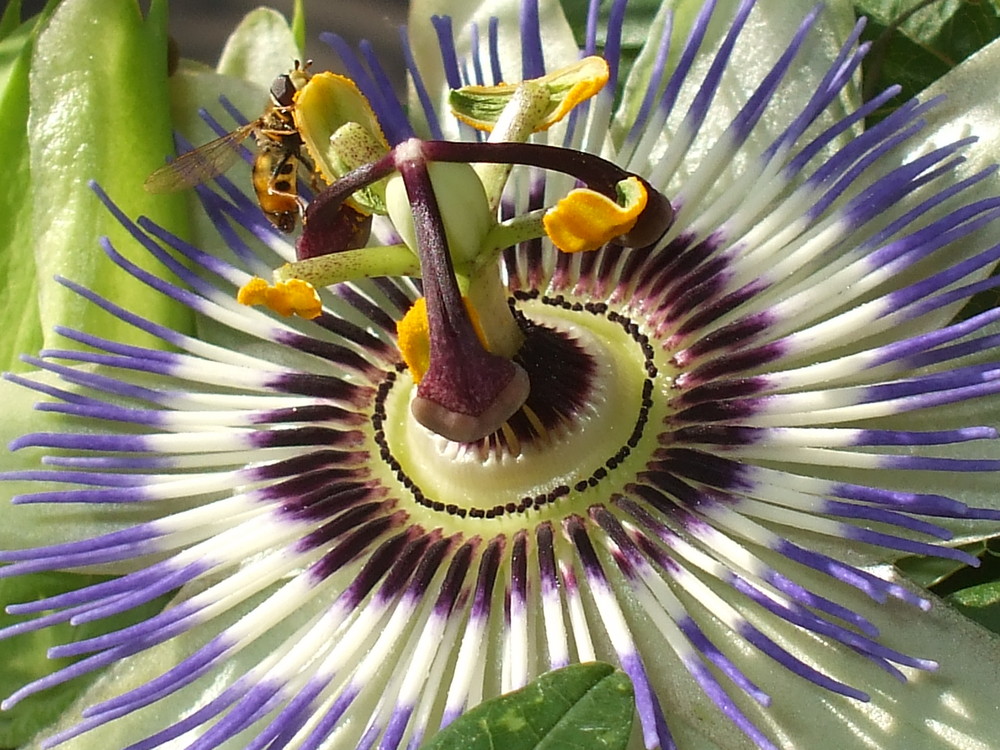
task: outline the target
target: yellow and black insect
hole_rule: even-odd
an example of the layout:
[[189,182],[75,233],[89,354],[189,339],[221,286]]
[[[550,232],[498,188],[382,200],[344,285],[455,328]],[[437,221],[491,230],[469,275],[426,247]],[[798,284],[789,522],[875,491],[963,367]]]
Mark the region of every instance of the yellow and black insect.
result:
[[144,183],[148,192],[168,192],[189,188],[218,176],[229,168],[239,156],[238,146],[247,138],[254,134],[257,150],[252,169],[252,183],[261,209],[274,226],[284,232],[294,231],[296,218],[304,208],[297,191],[298,165],[304,161],[301,151],[302,141],[293,116],[295,94],[309,80],[308,63],[301,67],[297,60],[293,70],[276,78],[270,87],[270,101],[262,116],[233,131],[180,156],[174,161],[153,172]]

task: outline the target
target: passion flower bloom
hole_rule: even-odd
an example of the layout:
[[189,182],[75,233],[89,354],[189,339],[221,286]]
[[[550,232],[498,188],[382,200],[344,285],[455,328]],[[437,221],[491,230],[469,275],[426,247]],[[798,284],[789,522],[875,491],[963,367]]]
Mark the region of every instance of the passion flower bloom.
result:
[[[88,566],[125,565],[125,576],[8,609],[35,618],[5,629],[3,635],[112,617],[179,589],[172,607],[135,625],[51,648],[51,656],[83,658],[19,690],[5,705],[105,666],[113,669],[87,696],[82,715],[43,742],[44,746],[237,748],[414,747],[471,706],[560,666],[599,658],[620,665],[635,685],[640,743],[649,748],[986,747],[999,723],[989,686],[998,646],[986,637],[935,672],[947,638],[976,632],[881,564],[904,552],[977,563],[945,542],[996,529],[997,510],[965,503],[1000,466],[989,411],[995,407],[997,309],[955,320],[965,300],[1000,283],[988,277],[1000,257],[995,171],[961,164],[974,139],[929,139],[935,101],[909,102],[867,130],[863,120],[896,92],[851,109],[851,84],[865,51],[858,25],[836,49],[818,8],[783,35],[774,22],[790,11],[705,5],[690,19],[662,10],[629,80],[622,80],[618,50],[625,3],[613,4],[602,61],[593,57],[599,30],[595,2],[583,52],[576,47],[557,4],[527,1],[515,17],[423,18],[411,33],[434,36],[436,60],[417,60],[407,46],[415,107],[399,103],[376,59],[328,36],[354,80],[318,73],[299,92],[295,122],[328,186],[308,205],[305,231],[294,243],[267,223],[255,201],[223,179],[200,195],[226,246],[197,249],[147,219],[130,220],[99,187],[96,193],[164,270],[147,272],[106,242],[103,250],[127,273],[206,320],[203,339],[177,332],[67,280],[65,284],[115,317],[165,342],[168,352],[62,327],[74,347],[44,351],[31,362],[62,379],[10,377],[52,398],[39,408],[83,420],[86,430],[28,433],[11,447],[45,449],[44,467],[8,474],[8,479],[68,484],[19,496],[18,503],[99,504],[155,516],[103,535],[3,553],[3,576]],[[301,314],[290,318],[236,302],[240,299]]]

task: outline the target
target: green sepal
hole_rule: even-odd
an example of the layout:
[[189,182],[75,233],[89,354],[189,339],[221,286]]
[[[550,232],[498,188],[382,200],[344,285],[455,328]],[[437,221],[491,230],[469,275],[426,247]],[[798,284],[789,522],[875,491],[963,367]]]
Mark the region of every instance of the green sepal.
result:
[[[247,14],[228,38],[218,63],[217,73],[251,81],[267,90],[276,77],[289,71],[293,66],[295,60],[301,58],[301,49],[287,20],[280,12],[262,6]],[[254,112],[251,116],[255,117],[260,113]]]
[[294,0],[292,20],[290,25],[293,38],[301,56],[304,58],[305,54],[306,34],[306,18],[304,0]]
[[21,0],[10,0],[7,6],[0,17],[0,40],[2,40],[21,25]]
[[38,38],[31,64],[28,128],[31,214],[30,246],[37,274],[39,317],[47,345],[56,340],[51,326],[62,324],[97,332],[110,339],[162,348],[162,342],[116,319],[53,281],[55,274],[66,276],[144,317],[184,332],[192,329],[192,313],[188,308],[159,294],[151,294],[148,287],[117,269],[102,251],[98,240],[105,235],[121,254],[162,277],[165,272],[99,202],[88,183],[95,180],[129,217],[143,215],[181,235],[186,233],[187,213],[182,195],[152,195],[143,190],[143,181],[173,149],[167,82],[167,0],[153,0],[145,19],[133,0],[67,0],[58,7]]
[[630,736],[633,719],[634,693],[628,676],[607,664],[593,662],[573,665],[543,675],[522,689],[485,702],[462,715],[423,746],[423,750],[540,750],[625,750]]
[[37,287],[33,256],[33,228],[31,218],[31,195],[24,187],[30,183],[30,161],[28,139],[29,72],[32,52],[39,29],[43,27],[48,11],[20,24],[20,2],[9,5],[0,21],[0,116],[0,163],[5,164],[6,178],[0,184],[0,210],[5,218],[7,231],[0,233],[0,315],[5,333],[0,339],[0,368],[8,370],[27,369],[18,359],[20,352],[37,350],[42,344],[43,337],[36,297]]
[[24,28],[34,32],[39,30],[54,9],[62,0],[48,0],[41,10],[31,17],[22,22],[22,0],[9,0],[0,17],[0,40],[4,40],[9,35]]

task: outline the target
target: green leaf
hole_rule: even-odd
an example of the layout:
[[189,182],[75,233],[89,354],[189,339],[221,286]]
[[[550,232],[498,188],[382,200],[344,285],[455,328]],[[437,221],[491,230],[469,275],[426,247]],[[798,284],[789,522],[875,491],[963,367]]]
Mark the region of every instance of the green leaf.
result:
[[[1000,8],[996,2],[971,2],[956,0],[854,0],[857,13],[871,18],[862,39],[873,42],[873,47],[864,64],[864,93],[866,100],[890,84],[897,83],[903,87],[903,93],[892,103],[893,107],[915,95],[974,53],[1000,36]],[[875,119],[889,112],[878,112]]]
[[1000,581],[993,581],[957,591],[946,599],[955,606],[958,611],[987,628],[993,632],[1000,634]]
[[[48,659],[46,650],[55,645],[93,637],[134,624],[160,611],[166,603],[168,597],[162,597],[119,616],[75,626],[63,623],[38,631],[19,634],[0,642],[0,662],[5,666],[0,672],[0,695],[6,697],[24,685],[72,663],[74,659]],[[28,697],[0,715],[0,747],[7,748],[21,746],[42,729],[52,723],[95,678],[95,674],[77,678],[42,693]],[[69,573],[39,573],[0,580],[0,628],[25,619],[2,614],[5,604],[31,601],[75,590],[109,580],[107,576],[85,575]]]
[[[895,563],[898,569],[908,578],[922,587],[927,588],[937,585],[967,567],[963,562],[949,559],[917,556],[911,556],[900,559]],[[981,541],[959,547],[964,551],[974,556],[981,554],[985,548],[985,544]]]
[[633,714],[633,688],[627,675],[602,662],[574,665],[545,674],[524,688],[485,702],[464,714],[429,741],[422,750],[556,750],[605,750],[624,749],[630,736]]
[[178,234],[186,234],[186,203],[182,195],[152,195],[143,190],[143,180],[173,151],[167,80],[166,0],[153,0],[144,19],[135,0],[67,0],[59,5],[39,37],[31,63],[28,128],[31,210],[30,247],[37,272],[39,316],[47,344],[56,336],[49,331],[54,324],[70,325],[100,333],[110,339],[163,347],[161,342],[116,319],[53,281],[55,274],[66,276],[144,317],[185,332],[192,329],[192,312],[178,303],[160,295],[116,269],[100,250],[99,238],[106,235],[118,251],[162,277],[165,272],[99,202],[88,183],[95,179],[129,216],[145,215]]

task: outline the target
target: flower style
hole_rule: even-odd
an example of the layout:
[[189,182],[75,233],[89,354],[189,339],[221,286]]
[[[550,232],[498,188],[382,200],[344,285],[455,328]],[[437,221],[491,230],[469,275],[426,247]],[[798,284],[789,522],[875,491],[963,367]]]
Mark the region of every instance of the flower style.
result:
[[[617,47],[626,3],[613,3],[603,61],[596,59],[596,2],[583,53],[574,45],[557,4],[525,0],[516,19],[433,17],[436,59],[418,60],[406,46],[415,104],[408,115],[376,60],[327,35],[354,81],[318,73],[298,92],[296,116],[308,153],[330,184],[311,201],[296,243],[271,228],[254,201],[223,178],[199,196],[228,247],[198,249],[146,219],[130,220],[99,187],[106,208],[178,282],[142,269],[107,241],[103,248],[122,270],[225,330],[232,344],[182,334],[68,280],[64,284],[112,315],[170,345],[166,352],[62,327],[77,347],[45,350],[30,362],[60,379],[8,377],[53,398],[39,408],[86,420],[87,430],[28,433],[13,448],[43,447],[46,467],[7,474],[9,479],[70,484],[19,496],[18,503],[103,504],[153,509],[154,519],[94,537],[2,553],[2,576],[83,566],[126,565],[123,577],[9,608],[35,618],[5,629],[4,636],[116,615],[179,588],[174,605],[128,628],[54,647],[51,656],[84,658],[22,688],[6,704],[110,664],[119,676],[97,685],[82,716],[43,744],[211,748],[415,747],[472,705],[568,663],[601,659],[620,665],[634,683],[642,744],[648,747],[847,747],[908,747],[929,732],[937,746],[974,747],[997,724],[933,673],[935,654],[897,649],[898,632],[953,622],[880,561],[909,552],[977,563],[945,543],[955,530],[995,528],[1000,512],[971,506],[938,489],[997,469],[994,428],[970,420],[997,390],[994,332],[1000,309],[954,321],[965,300],[1000,283],[987,276],[999,259],[994,170],[961,167],[970,137],[930,145],[920,135],[935,102],[909,102],[866,131],[862,121],[897,91],[850,109],[850,83],[866,51],[857,26],[817,77],[801,61],[818,41],[819,7],[806,14],[768,61],[742,68],[766,12],[745,0],[729,12],[707,1],[690,20],[663,8],[629,80],[621,82]],[[956,716],[899,721],[890,708],[931,693]],[[291,319],[236,302],[241,301],[300,311]],[[734,106],[721,93],[745,90]]]

